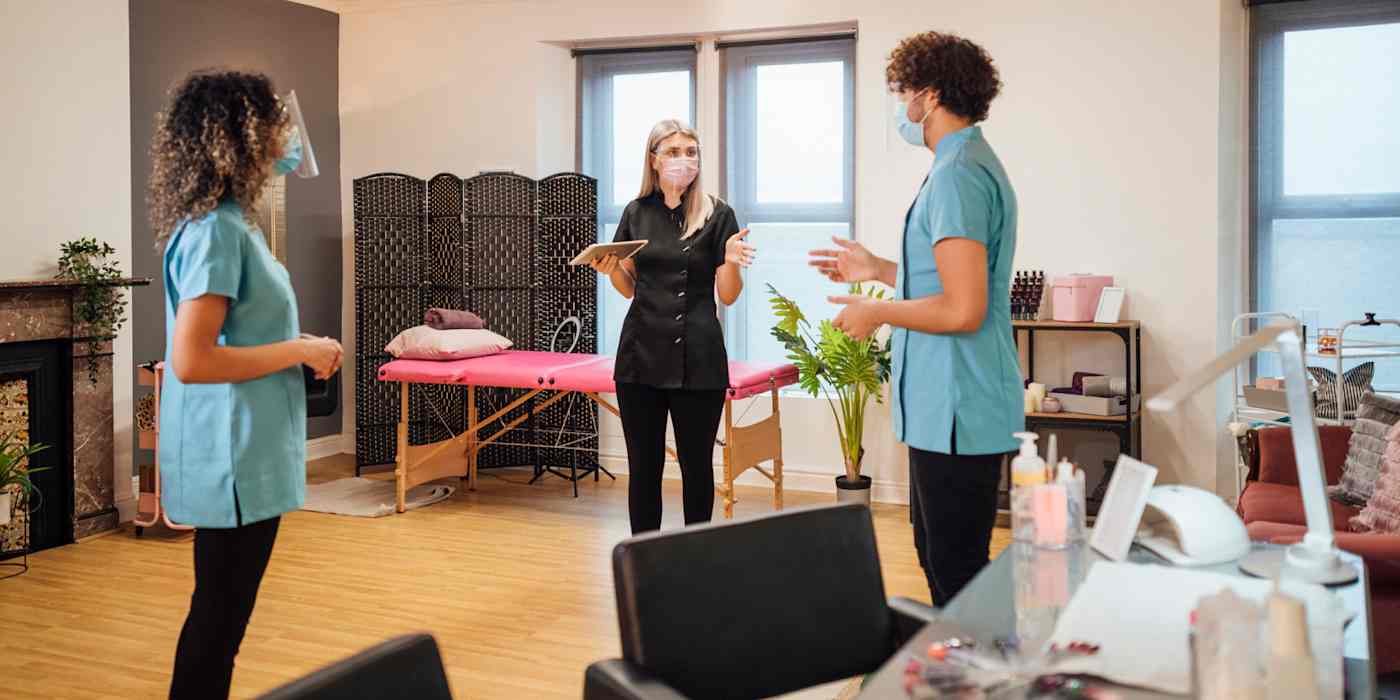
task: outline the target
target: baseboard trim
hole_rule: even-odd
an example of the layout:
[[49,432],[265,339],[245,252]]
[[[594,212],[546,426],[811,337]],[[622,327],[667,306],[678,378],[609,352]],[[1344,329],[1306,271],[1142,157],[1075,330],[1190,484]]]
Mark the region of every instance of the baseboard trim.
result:
[[[784,469],[784,490],[817,493],[835,493],[834,480],[838,474],[787,464]],[[909,485],[904,482],[877,479],[872,481],[871,502],[898,505],[909,505]],[[601,453],[598,460],[613,474],[628,474],[626,455]],[[756,486],[770,486],[771,482],[757,472],[748,471],[736,480],[737,485]],[[340,453],[354,454],[353,436],[344,436],[343,443],[337,450],[313,458],[311,447],[308,442],[308,460]],[[669,459],[662,478],[669,479],[679,479],[678,463]],[[723,474],[723,465],[718,463],[714,467],[715,481],[721,481]],[[342,439],[341,435],[317,439],[329,441],[332,437]]]
[[[819,471],[814,469],[785,465],[783,474],[785,491],[835,494],[835,479],[838,474]],[[871,502],[899,505],[908,505],[909,484],[887,480],[872,480]],[[600,455],[600,462],[614,474],[628,474],[626,457],[618,455]],[[746,486],[771,487],[771,482],[761,474],[750,470],[736,479],[736,484]],[[679,464],[668,459],[663,479],[680,479]],[[723,476],[722,463],[714,466],[715,482],[719,482]]]
[[346,441],[342,434],[334,434],[308,440],[306,447],[306,458],[311,461],[341,454],[346,452]]

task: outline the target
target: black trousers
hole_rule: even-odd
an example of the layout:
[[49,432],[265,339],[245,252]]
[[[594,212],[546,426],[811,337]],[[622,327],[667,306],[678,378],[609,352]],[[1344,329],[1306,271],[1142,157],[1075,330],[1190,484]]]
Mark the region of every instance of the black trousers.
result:
[[255,604],[257,593],[272,551],[280,522],[280,517],[238,527],[196,529],[194,543],[195,588],[188,615],[179,638],[170,693],[171,700],[193,699],[218,700],[228,697],[235,659]]
[[711,520],[714,503],[714,483],[713,466],[715,439],[726,396],[723,390],[663,389],[641,384],[619,383],[616,389],[629,462],[629,514],[633,534],[660,529],[662,517],[661,485],[664,465],[667,416],[671,418],[683,482],[684,518],[686,525]]
[[934,607],[943,607],[988,564],[991,535],[996,521],[997,497],[1003,455],[957,455],[955,437],[950,455],[910,448],[911,510],[918,561],[925,572]]

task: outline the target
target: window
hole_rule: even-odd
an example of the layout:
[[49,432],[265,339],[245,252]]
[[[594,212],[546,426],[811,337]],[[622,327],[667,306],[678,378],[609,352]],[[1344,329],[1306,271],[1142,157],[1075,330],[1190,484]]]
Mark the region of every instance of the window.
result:
[[[600,242],[612,241],[623,208],[639,194],[646,140],[653,125],[666,118],[679,118],[695,124],[695,48],[689,47],[671,50],[579,52],[580,99],[580,166],[583,172],[598,179]],[[600,334],[599,353],[613,354],[630,301],[615,293],[605,280],[600,280],[599,313]]]
[[797,301],[814,323],[833,317],[837,310],[825,298],[843,290],[808,267],[808,252],[815,247],[831,247],[831,237],[853,237],[854,154],[854,39],[756,44],[720,44],[724,68],[722,117],[725,137],[724,194],[742,224],[751,230],[749,241],[759,249],[756,263],[745,273],[745,294],[726,313],[726,340],[731,358],[744,360],[783,361],[787,352],[769,332],[775,321],[769,302],[768,284]]
[[[1314,336],[1317,328],[1336,328],[1371,311],[1383,318],[1400,318],[1400,126],[1400,6],[1389,0],[1320,0],[1257,7],[1252,10],[1254,85],[1253,228],[1254,308],[1296,314]],[[1400,359],[1378,359],[1373,384],[1379,390],[1400,391]],[[1352,329],[1347,338],[1400,342],[1400,332],[1389,326],[1382,329]],[[1278,374],[1276,358],[1260,357],[1259,372]]]

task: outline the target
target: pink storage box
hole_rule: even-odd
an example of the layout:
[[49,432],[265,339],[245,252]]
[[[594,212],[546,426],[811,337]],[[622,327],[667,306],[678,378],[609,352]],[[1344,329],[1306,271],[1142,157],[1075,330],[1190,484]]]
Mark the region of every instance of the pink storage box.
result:
[[1110,276],[1083,274],[1075,274],[1056,278],[1053,284],[1052,308],[1054,321],[1080,323],[1093,321],[1103,288],[1114,286],[1114,278]]

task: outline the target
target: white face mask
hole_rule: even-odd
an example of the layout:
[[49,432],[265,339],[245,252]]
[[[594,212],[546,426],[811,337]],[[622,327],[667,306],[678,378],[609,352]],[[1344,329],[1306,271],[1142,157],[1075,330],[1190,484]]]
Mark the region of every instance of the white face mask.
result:
[[[900,100],[897,105],[895,116],[896,127],[902,138],[912,146],[921,147],[926,147],[923,125],[931,113],[931,110],[926,108],[925,115],[916,123],[909,118],[908,110],[911,104]],[[919,99],[921,92],[915,94],[914,99]]]
[[281,177],[298,171],[304,161],[303,143],[298,128],[293,126],[288,133],[282,157],[274,163],[274,172],[276,176]]
[[681,189],[688,188],[698,175],[698,158],[679,157],[664,160],[661,164],[660,175],[662,182],[669,186]]

